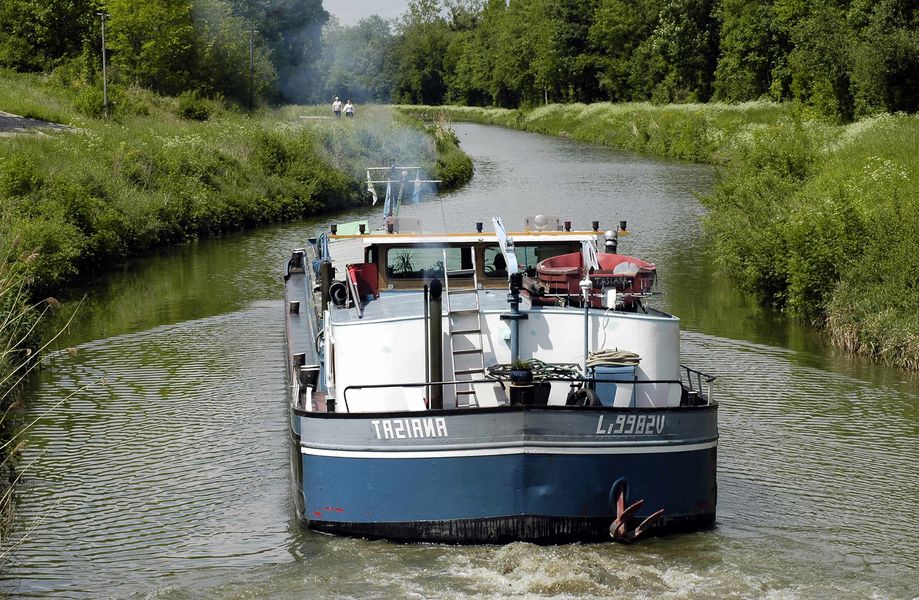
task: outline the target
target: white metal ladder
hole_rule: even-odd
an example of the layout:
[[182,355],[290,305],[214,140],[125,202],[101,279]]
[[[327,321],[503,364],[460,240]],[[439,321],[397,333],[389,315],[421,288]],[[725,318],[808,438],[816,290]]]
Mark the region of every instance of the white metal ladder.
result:
[[[481,310],[479,298],[479,286],[477,278],[475,248],[471,248],[473,269],[449,270],[447,263],[447,250],[443,249],[443,259],[448,319],[448,333],[450,341],[450,367],[453,373],[453,381],[461,382],[454,385],[457,407],[466,407],[479,404],[473,382],[485,380],[485,375]],[[472,275],[472,288],[451,286],[450,277]],[[461,398],[466,398],[467,402],[461,402]]]

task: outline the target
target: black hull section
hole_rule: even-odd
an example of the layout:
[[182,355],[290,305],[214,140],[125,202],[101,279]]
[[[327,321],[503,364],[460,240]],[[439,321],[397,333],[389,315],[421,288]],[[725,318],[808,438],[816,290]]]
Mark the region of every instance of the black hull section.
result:
[[[357,523],[308,520],[305,525],[312,530],[330,534],[371,539],[383,539],[396,542],[466,544],[504,544],[520,541],[544,545],[584,542],[611,542],[609,529],[614,517],[604,518],[581,518],[534,516],[513,516],[480,519],[389,523]],[[711,529],[715,526],[715,512],[665,518],[649,531],[649,535],[657,536]],[[641,519],[634,519],[629,524],[631,529],[638,525]]]

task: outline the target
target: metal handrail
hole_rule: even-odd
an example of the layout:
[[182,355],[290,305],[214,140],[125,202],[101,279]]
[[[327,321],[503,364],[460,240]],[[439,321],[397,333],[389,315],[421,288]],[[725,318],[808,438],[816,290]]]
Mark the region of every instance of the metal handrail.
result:
[[[687,385],[682,379],[639,380],[620,380],[616,381],[600,379],[593,377],[542,377],[537,382],[552,381],[574,383],[613,383],[629,385],[646,385],[659,384],[677,385],[688,388],[689,391],[699,393],[702,389],[694,389],[691,384]],[[342,392],[342,397],[345,403],[346,411],[350,413],[348,402],[348,392],[351,390],[413,387],[424,387],[438,385],[454,385],[467,382],[454,380],[453,381],[419,382],[382,384],[349,385]],[[702,376],[706,378],[705,382],[708,386],[708,391],[705,395],[708,404],[712,404],[711,397],[711,383],[717,378],[681,365],[681,368]],[[501,383],[510,379],[492,377],[487,375],[485,381],[493,381]]]
[[701,394],[703,390],[703,384],[705,384],[705,398],[710,402],[712,401],[713,383],[717,378],[717,376],[710,375],[696,369],[693,369],[685,365],[679,365],[685,375],[685,384],[681,377],[681,384],[683,384],[692,392]]

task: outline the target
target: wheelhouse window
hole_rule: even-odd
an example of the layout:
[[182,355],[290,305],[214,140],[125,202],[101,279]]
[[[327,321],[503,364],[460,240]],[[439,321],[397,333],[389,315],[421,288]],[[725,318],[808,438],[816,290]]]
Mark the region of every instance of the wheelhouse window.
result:
[[[473,270],[472,253],[471,247],[434,247],[412,246],[410,247],[389,247],[387,251],[386,266],[387,278],[391,280],[421,280],[444,277],[444,255],[446,254],[447,271]],[[473,278],[471,273],[451,275],[451,280],[457,278]]]
[[[515,244],[515,252],[519,269],[531,277],[535,276],[537,263],[548,258],[577,251],[578,247],[574,247],[568,243],[558,243],[554,244]],[[486,247],[483,253],[484,273],[486,278],[507,278],[506,261],[499,247],[495,245]]]

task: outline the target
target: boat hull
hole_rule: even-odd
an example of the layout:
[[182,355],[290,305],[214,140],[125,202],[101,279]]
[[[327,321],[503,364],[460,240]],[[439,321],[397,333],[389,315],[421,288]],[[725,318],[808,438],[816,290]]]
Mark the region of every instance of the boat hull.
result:
[[652,531],[658,534],[707,528],[714,524],[716,503],[716,407],[686,410],[541,407],[519,407],[484,410],[372,415],[293,415],[298,487],[298,511],[309,528],[330,533],[405,541],[460,543],[505,543],[511,541],[558,543],[609,539],[609,527],[615,517],[615,491],[624,484],[628,503],[645,500],[632,525],[662,507],[665,512]]

